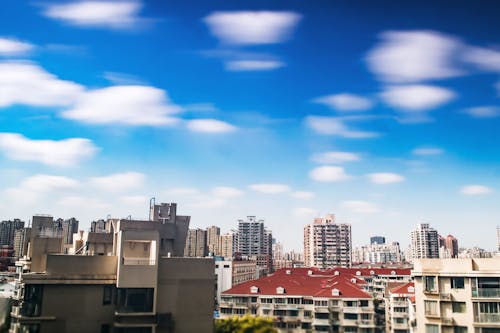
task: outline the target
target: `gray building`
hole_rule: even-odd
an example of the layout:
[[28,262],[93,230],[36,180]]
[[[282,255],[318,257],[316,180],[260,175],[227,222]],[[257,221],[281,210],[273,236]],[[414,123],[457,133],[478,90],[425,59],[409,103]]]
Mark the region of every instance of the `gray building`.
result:
[[372,236],[374,237],[370,237],[370,244],[385,244],[386,242],[386,241],[385,237],[381,236]]
[[204,257],[208,255],[207,246],[207,231],[202,229],[189,229],[187,235],[185,248],[184,252],[184,256],[189,257]]
[[51,218],[46,216],[33,220],[33,231],[30,238],[30,259],[22,259],[16,263],[18,282],[13,300],[12,317],[10,332],[69,332],[73,333],[94,332],[127,332],[170,333],[213,332],[214,264],[213,259],[197,258],[182,258],[190,217],[176,215],[176,204],[151,204],[150,220],[108,219],[110,233],[93,233],[96,237],[88,237],[92,242],[92,248],[98,248],[99,242],[105,245],[112,241],[112,252],[108,255],[91,255],[91,250],[83,248],[80,255],[68,255],[60,254],[63,248],[63,234],[50,231]]

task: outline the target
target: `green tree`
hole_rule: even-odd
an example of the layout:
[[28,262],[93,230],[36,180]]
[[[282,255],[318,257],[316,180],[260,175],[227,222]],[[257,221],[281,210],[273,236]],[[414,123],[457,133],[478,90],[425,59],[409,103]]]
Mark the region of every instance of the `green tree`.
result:
[[217,319],[215,322],[215,333],[275,333],[279,332],[273,327],[272,319],[268,318],[247,316],[241,317],[236,316],[226,319]]

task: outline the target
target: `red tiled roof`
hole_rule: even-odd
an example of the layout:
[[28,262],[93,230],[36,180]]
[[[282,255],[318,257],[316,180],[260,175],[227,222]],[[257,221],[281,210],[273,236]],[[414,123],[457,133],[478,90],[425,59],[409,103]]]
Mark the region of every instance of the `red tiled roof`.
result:
[[286,274],[286,270],[291,270],[295,274],[308,275],[309,271],[311,271],[313,275],[318,275],[329,276],[337,274],[339,275],[346,274],[365,277],[368,276],[390,276],[395,275],[399,276],[403,275],[410,276],[411,274],[411,269],[407,268],[348,268],[342,267],[330,268],[323,270],[316,268],[313,267],[309,268],[286,268],[278,270],[273,274]]
[[399,286],[390,290],[391,293],[394,294],[415,294],[414,289],[413,290],[413,292],[410,292],[409,289],[410,288],[414,288],[414,284],[412,281],[401,286]]
[[[362,286],[365,282],[349,274],[333,275],[308,275],[308,269],[296,269],[288,269],[280,270],[273,274],[256,280],[244,282],[222,293],[225,295],[282,295],[277,293],[277,288],[281,287],[285,289],[283,296],[309,296],[331,298],[357,298],[372,299],[371,295],[362,290]],[[332,292],[333,288],[339,290],[339,296],[333,296]],[[251,287],[258,287],[258,293],[251,293]],[[356,283],[352,283],[351,279],[355,279]],[[285,273],[288,270],[290,274]]]

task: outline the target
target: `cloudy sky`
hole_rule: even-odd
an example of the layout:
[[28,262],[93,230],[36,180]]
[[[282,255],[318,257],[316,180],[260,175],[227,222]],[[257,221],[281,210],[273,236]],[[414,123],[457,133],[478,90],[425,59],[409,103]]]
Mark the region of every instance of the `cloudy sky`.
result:
[[94,218],[116,217],[147,218],[149,199],[154,196],[158,202],[178,202],[180,214],[192,215],[192,228],[219,224],[225,232],[236,226],[237,219],[257,214],[288,249],[302,249],[303,226],[316,216],[335,212],[338,221],[352,223],[354,244],[366,244],[370,235],[379,234],[408,245],[410,230],[419,222],[428,222],[443,235],[454,234],[463,246],[496,247],[495,228],[500,222],[500,19],[500,8],[495,1],[404,2],[398,1],[206,1],[31,1],[3,0],[0,18],[0,219],[19,217],[26,220],[38,212],[59,217],[77,217],[85,230]]

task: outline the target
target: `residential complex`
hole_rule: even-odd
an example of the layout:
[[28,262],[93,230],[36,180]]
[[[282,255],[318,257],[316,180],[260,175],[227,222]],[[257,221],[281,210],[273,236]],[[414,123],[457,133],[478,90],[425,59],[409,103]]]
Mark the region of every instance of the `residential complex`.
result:
[[439,243],[438,232],[429,226],[429,224],[418,224],[416,229],[411,232],[411,259],[413,260],[423,258],[439,258]]
[[421,259],[415,261],[413,273],[415,286],[416,314],[417,333],[500,333],[500,258],[490,258],[488,259]]
[[185,248],[184,252],[184,256],[189,257],[203,257],[207,256],[208,252],[207,243],[207,231],[203,229],[189,229],[187,235]]
[[0,222],[0,245],[13,246],[14,246],[14,241],[15,231],[21,229],[23,229],[25,224],[24,222],[18,219],[16,219],[12,220],[4,221]]
[[309,224],[304,227],[304,259],[306,267],[311,267],[326,268],[338,266],[345,267],[350,267],[351,263],[351,252],[352,248],[351,231],[351,225],[347,224],[340,224],[335,222],[335,215],[330,214],[322,218],[315,218],[313,224]]
[[414,333],[416,324],[415,317],[415,290],[413,282],[408,282],[406,283],[400,283],[396,286],[391,288],[387,288],[385,300],[386,308],[386,333]]
[[359,247],[353,249],[352,259],[353,263],[371,263],[375,264],[384,263],[398,263],[402,261],[402,257],[399,242],[393,242],[388,244],[382,243],[372,242],[371,244]]
[[[212,326],[214,283],[214,263],[212,259],[177,257],[183,255],[190,217],[176,215],[176,204],[151,204],[150,220],[107,219],[107,232],[81,234],[86,240],[82,246],[72,251],[77,254],[63,255],[63,234],[54,229],[51,216],[39,216],[33,218],[28,256],[16,263],[17,277],[12,316],[11,332],[195,332],[211,332]],[[82,244],[82,239],[75,239],[74,244]]]

